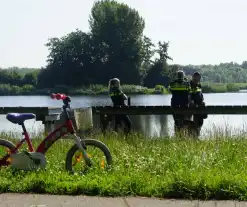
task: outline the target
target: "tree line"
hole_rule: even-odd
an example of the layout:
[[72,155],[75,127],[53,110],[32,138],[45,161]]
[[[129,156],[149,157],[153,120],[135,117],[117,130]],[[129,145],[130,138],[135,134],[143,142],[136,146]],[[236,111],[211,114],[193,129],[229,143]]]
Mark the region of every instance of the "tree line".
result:
[[[168,74],[170,74],[170,77],[166,76],[163,74],[157,72],[155,67],[148,71],[149,83],[146,81],[146,85],[139,83],[137,87],[125,84],[126,85],[124,89],[128,92],[137,93],[142,93],[146,87],[151,88],[160,88],[162,85],[165,86],[165,77],[168,81],[173,76],[171,71],[175,68],[182,68],[185,72],[188,77],[189,78],[195,71],[199,71],[202,75],[203,79],[202,83],[203,83],[205,92],[219,92],[236,91],[240,89],[247,89],[247,61],[244,61],[241,65],[233,62],[227,63],[223,63],[216,65],[169,65]],[[79,88],[78,94],[86,94],[91,92],[107,90],[107,81],[101,85],[96,82],[92,82],[87,85],[84,83],[76,85],[69,86],[63,83],[58,84],[53,87],[48,86],[44,85],[44,87],[39,87],[39,80],[42,69],[38,69],[22,68],[15,67],[15,68],[0,69],[0,95],[17,94],[19,93],[24,94],[30,94],[31,91],[34,94],[41,94],[36,91],[44,92],[51,88],[57,88],[58,93],[61,89],[63,91],[67,88]],[[81,77],[74,77],[75,79]],[[84,90],[89,90],[87,92]],[[83,89],[84,91],[80,91]]]
[[166,88],[178,69],[183,69],[188,76],[192,75],[196,71],[202,72],[203,81],[217,83],[246,83],[247,79],[247,60],[240,64],[232,62],[215,65],[187,65],[167,64],[168,59],[172,60],[168,53],[169,46],[169,42],[163,40],[155,43],[148,37],[144,35],[145,21],[136,10],[123,3],[119,3],[112,0],[102,0],[94,3],[89,18],[90,32],[85,32],[78,29],[60,38],[54,37],[49,39],[46,45],[49,50],[49,54],[47,58],[47,67],[38,69],[24,69],[12,68],[8,70],[0,69],[0,84],[7,84],[22,87],[32,87],[36,89],[53,88],[59,86],[63,86],[75,88],[98,84],[107,85],[109,78],[118,77],[122,84],[135,85],[139,85],[144,87],[153,88],[157,85],[164,85]]

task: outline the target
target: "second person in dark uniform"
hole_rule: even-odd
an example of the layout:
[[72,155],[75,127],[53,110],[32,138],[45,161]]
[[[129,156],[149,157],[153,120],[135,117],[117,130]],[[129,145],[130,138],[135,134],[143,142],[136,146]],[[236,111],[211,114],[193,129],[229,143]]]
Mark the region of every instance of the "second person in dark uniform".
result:
[[[190,81],[191,93],[191,105],[205,106],[204,97],[202,91],[202,87],[200,82],[201,78],[201,76],[199,72],[195,72],[192,76],[192,80]],[[207,117],[207,114],[194,114],[193,116],[193,120],[195,124],[195,126],[194,130],[195,136],[199,137],[200,136],[200,132],[203,125],[204,119],[208,118]]]

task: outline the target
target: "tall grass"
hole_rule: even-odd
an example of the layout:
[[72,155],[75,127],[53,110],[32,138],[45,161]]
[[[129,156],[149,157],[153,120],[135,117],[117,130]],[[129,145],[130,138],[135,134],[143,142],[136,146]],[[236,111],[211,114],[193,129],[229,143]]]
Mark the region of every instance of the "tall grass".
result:
[[205,82],[207,83],[202,83],[203,91],[205,93],[218,93],[233,92],[237,92],[242,89],[245,89],[247,86],[247,84],[245,83],[209,83]]
[[[147,139],[141,135],[137,134],[133,134],[127,137],[113,133],[109,133],[105,136],[98,134],[92,135],[93,138],[103,141],[110,148],[113,158],[113,165],[110,171],[92,169],[84,175],[69,175],[64,169],[66,152],[74,144],[72,140],[61,140],[53,146],[47,154],[48,165],[46,171],[27,172],[22,172],[14,173],[10,168],[0,169],[0,192],[29,192],[59,194],[79,194],[96,195],[119,196],[133,195],[136,196],[150,196],[172,198],[207,199],[232,199],[247,200],[247,140],[243,137],[238,137],[232,138],[226,137],[210,140],[199,140],[171,138],[159,138]],[[37,138],[32,140],[36,147],[40,140]],[[7,139],[9,135],[5,133],[3,137]]]

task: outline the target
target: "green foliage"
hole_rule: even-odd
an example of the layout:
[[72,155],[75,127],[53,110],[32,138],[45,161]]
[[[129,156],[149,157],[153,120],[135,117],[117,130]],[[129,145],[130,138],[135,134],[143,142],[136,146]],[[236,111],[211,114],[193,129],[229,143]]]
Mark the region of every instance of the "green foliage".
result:
[[160,60],[156,60],[151,66],[149,69],[147,74],[145,78],[144,79],[144,84],[145,86],[153,88],[156,84],[162,84],[166,86],[166,87],[168,86],[169,78],[167,70],[168,66],[166,63],[166,62]]
[[[246,191],[247,187],[246,178],[247,165],[245,156],[247,140],[240,137],[235,139],[225,137],[215,140],[210,139],[197,141],[193,140],[180,140],[176,139],[170,140],[165,138],[157,139],[147,139],[141,135],[133,134],[126,139],[120,135],[116,135],[112,133],[105,136],[96,134],[94,138],[102,141],[110,148],[113,158],[113,167],[109,170],[101,170],[92,168],[84,175],[77,174],[72,176],[66,172],[64,167],[65,163],[65,157],[68,150],[74,143],[72,140],[61,140],[54,144],[47,154],[48,165],[46,171],[28,172],[18,171],[14,173],[11,169],[5,168],[0,170],[0,193],[10,192],[21,193],[38,193],[75,195],[79,194],[88,195],[115,196],[141,196],[167,198],[194,199],[201,200],[217,199],[222,200],[228,199],[241,200],[247,200],[247,195]],[[32,139],[36,147],[41,139]]]
[[148,93],[148,88],[142,86],[132,85],[122,85],[122,90],[127,94],[144,94]]
[[240,90],[240,87],[237,85],[233,83],[229,83],[226,85],[226,89],[227,91],[236,92]]
[[205,83],[203,84],[202,85],[202,91],[205,93],[213,92],[214,93],[222,93],[227,92],[227,89],[226,84],[214,83],[216,84],[209,83]]
[[[159,41],[157,46],[153,43],[151,39],[143,34],[145,23],[143,19],[136,10],[123,3],[119,3],[113,0],[103,0],[94,2],[89,19],[90,29],[88,33],[78,30],[72,32],[61,38],[51,38],[47,45],[50,51],[48,58],[48,66],[42,70],[38,78],[38,88],[54,87],[57,85],[64,85],[76,88],[93,84],[106,84],[110,78],[117,77],[120,79],[122,84],[128,84],[143,85],[149,88],[153,88],[158,84],[167,87],[171,79],[173,79],[175,72],[179,69],[183,69],[187,76],[191,76],[195,71],[199,71],[202,75],[204,82],[223,83],[245,83],[247,79],[246,60],[242,64],[232,63],[222,63],[218,65],[200,65],[196,66],[192,65],[172,65],[168,66],[167,60],[172,58],[168,55],[169,42]],[[216,91],[234,91],[233,86],[220,86]],[[211,91],[211,87],[205,85],[205,91]]]
[[31,85],[25,85],[21,87],[16,85],[4,84],[0,84],[0,95],[32,95],[34,91],[34,87]]
[[229,83],[228,84],[224,83],[203,83],[202,85],[202,89],[204,93],[218,93],[233,92],[237,92],[241,89],[243,89],[247,88],[247,84]]
[[245,63],[241,64],[240,64],[232,62],[228,63],[222,63],[218,65],[199,65],[195,66],[193,65],[181,66],[184,70],[186,74],[191,75],[194,73],[192,72],[198,71],[202,74],[203,80],[204,82],[223,83],[246,83],[247,81],[247,70],[243,67],[245,67]]
[[56,85],[65,85],[75,87],[93,84],[105,84],[111,77],[119,77],[124,84],[140,84],[140,67],[143,60],[142,53],[142,41],[144,25],[144,20],[139,16],[138,12],[127,5],[113,1],[107,0],[95,2],[92,8],[89,21],[90,25],[90,32],[86,33],[79,30],[72,32],[61,38],[51,38],[47,44],[50,51],[48,58],[48,65],[45,70],[42,70],[38,79],[38,87],[53,87]]
[[39,69],[35,70],[30,69],[31,72],[26,73],[24,72],[29,70],[27,68],[23,73],[23,69],[13,68],[15,69],[0,69],[0,84],[7,84],[21,86],[27,84],[31,85],[36,86],[37,82],[38,70]]
[[38,73],[36,71],[34,72],[26,73],[23,78],[22,82],[26,84],[32,85],[36,86],[37,84],[37,77]]
[[[91,85],[88,87],[81,88],[69,90],[69,94],[76,94],[95,95],[99,94],[103,95],[107,95],[108,94],[108,90],[107,86],[96,84],[98,85]],[[125,84],[121,86],[121,88],[127,95],[134,94],[152,94],[154,93],[154,89],[150,89],[142,86],[134,85],[127,85]]]
[[90,36],[82,31],[77,30],[65,36],[60,39],[58,38],[51,38],[46,45],[50,51],[48,58],[48,64],[47,68],[41,70],[38,79],[38,84],[39,88],[49,87],[53,87],[57,85],[77,86],[90,83],[90,74],[94,72],[90,67],[90,63],[92,60],[90,56],[91,53],[90,42],[89,43]]
[[162,85],[156,85],[155,88],[154,93],[157,94],[161,94],[168,93],[168,90]]

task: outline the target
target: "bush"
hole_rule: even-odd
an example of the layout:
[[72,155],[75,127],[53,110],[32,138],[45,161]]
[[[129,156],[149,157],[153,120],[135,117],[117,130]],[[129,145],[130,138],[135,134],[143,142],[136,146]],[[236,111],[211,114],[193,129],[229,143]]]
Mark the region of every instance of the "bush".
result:
[[162,85],[156,85],[154,90],[153,93],[156,94],[161,94],[168,93],[168,90]]
[[209,84],[210,83],[206,84],[203,84],[202,87],[202,91],[205,93],[222,93],[227,92],[227,89],[226,84],[211,84],[213,83]]
[[231,92],[235,92],[240,90],[240,87],[237,85],[233,83],[229,83],[226,85],[227,91]]
[[[240,84],[232,83],[227,83],[229,84],[223,83],[203,83],[202,85],[202,89],[204,93],[217,93],[234,92],[239,91],[241,89],[241,85]],[[242,87],[246,85],[244,84],[242,84]]]
[[35,88],[31,85],[25,85],[21,87],[19,86],[7,84],[0,84],[0,95],[19,95],[32,94],[34,92]]
[[132,94],[145,94],[148,89],[147,87],[136,85],[122,85],[122,89],[125,93],[129,94],[127,93]]

